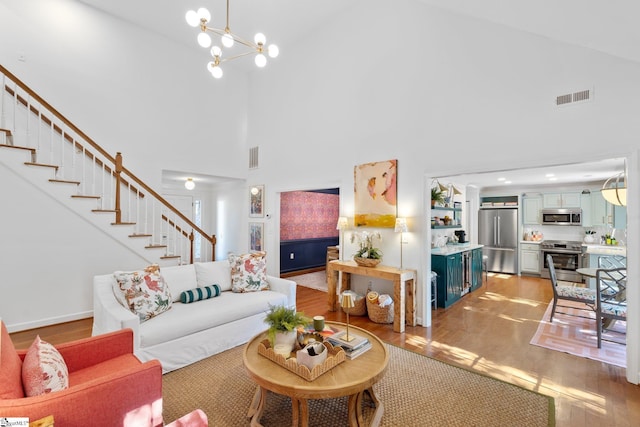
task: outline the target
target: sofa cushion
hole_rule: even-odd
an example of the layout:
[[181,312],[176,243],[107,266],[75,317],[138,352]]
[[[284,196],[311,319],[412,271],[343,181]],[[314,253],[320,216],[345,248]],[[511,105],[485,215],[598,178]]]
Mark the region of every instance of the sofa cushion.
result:
[[254,253],[244,254],[240,255],[230,254],[228,258],[231,269],[231,273],[232,291],[241,293],[268,290],[269,286],[266,277],[266,252],[256,252]]
[[[175,303],[171,310],[140,325],[140,347],[147,348],[158,344],[177,340],[175,345],[180,345],[181,339],[195,333],[256,315],[265,317],[270,305],[288,305],[287,295],[273,291],[242,293],[222,292],[219,297],[204,300],[194,304]],[[265,323],[264,329],[268,328]]]
[[158,268],[148,268],[144,271],[138,271],[127,273],[114,274],[116,281],[114,285],[114,293],[121,292],[124,296],[125,304],[124,306],[134,313],[138,315],[141,323],[168,310],[171,308],[172,298],[169,289],[160,273]]
[[184,265],[165,267],[161,267],[161,273],[172,294],[174,302],[180,301],[180,296],[182,292],[192,289],[198,286],[196,271],[194,264],[188,264]]
[[214,284],[213,286],[198,287],[194,289],[182,292],[180,298],[180,302],[186,304],[211,298],[216,297],[220,295],[221,291],[219,286]]
[[4,323],[0,321],[0,399],[24,398],[24,393],[21,374],[22,370],[22,361],[16,350]]
[[215,284],[220,286],[221,291],[228,291],[232,289],[231,280],[231,270],[229,262],[225,260],[226,261],[199,262],[195,263],[195,268],[197,280],[197,286],[200,287],[209,286]]
[[43,341],[37,336],[26,353],[22,367],[22,381],[26,396],[30,397],[52,392],[63,390],[69,388],[69,373],[64,359],[55,347],[47,342]]

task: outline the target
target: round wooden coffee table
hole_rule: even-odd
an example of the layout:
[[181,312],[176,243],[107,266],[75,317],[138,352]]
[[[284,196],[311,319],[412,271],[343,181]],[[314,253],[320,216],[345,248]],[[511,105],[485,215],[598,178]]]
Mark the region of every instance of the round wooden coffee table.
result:
[[[260,419],[265,408],[267,391],[288,396],[292,401],[292,426],[308,426],[308,399],[334,398],[348,396],[349,426],[362,426],[364,422],[362,412],[362,403],[365,393],[369,395],[376,408],[371,424],[373,427],[379,425],[384,410],[383,405],[374,392],[373,385],[381,379],[387,368],[389,355],[385,344],[375,336],[363,329],[349,325],[349,333],[368,338],[373,347],[365,353],[352,360],[348,359],[312,381],[308,381],[258,353],[258,344],[266,338],[266,332],[257,335],[245,346],[243,357],[245,366],[251,378],[257,383],[258,387],[247,416],[251,418],[251,426],[260,426]],[[330,326],[337,329],[346,329],[346,324],[334,322],[326,322]]]

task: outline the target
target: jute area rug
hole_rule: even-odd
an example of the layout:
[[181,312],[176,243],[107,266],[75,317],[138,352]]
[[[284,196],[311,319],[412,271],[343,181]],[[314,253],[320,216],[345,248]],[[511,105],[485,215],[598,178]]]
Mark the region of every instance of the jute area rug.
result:
[[[530,343],[535,345],[553,350],[560,351],[577,356],[595,360],[621,367],[626,368],[626,345],[603,340],[600,350],[597,347],[597,336],[595,326],[595,312],[590,311],[558,307],[553,322],[549,321],[553,301],[551,301]],[[625,337],[623,334],[626,330],[626,321],[616,321],[610,331],[606,330],[602,337],[624,342]],[[578,305],[563,300],[562,305]],[[589,320],[575,315],[590,316]],[[569,315],[558,313],[560,311],[571,314]]]
[[[551,426],[555,425],[554,402],[553,398],[447,364],[388,344],[390,355],[389,367],[383,379],[373,387],[385,407],[381,426]],[[208,415],[210,426],[248,426],[250,422],[246,415],[256,388],[246,373],[242,360],[242,345],[163,376],[164,421],[168,423],[198,407]],[[310,426],[333,427],[347,425],[347,398],[338,398],[309,401]],[[266,427],[291,426],[291,400],[286,397],[269,392],[266,409],[260,422]],[[369,423],[374,413],[369,401],[365,398],[364,413],[365,421]]]

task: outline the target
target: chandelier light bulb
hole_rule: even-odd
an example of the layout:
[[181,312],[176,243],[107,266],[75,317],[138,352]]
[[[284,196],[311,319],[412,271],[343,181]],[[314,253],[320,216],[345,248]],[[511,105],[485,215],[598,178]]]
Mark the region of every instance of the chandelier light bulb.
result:
[[204,48],[209,48],[207,47],[211,46],[212,41],[210,35],[204,32],[202,32],[198,34],[197,40],[199,45]]
[[276,58],[279,54],[279,48],[274,44],[270,44],[272,45],[269,45],[267,50],[268,54],[271,58]]
[[211,69],[211,73],[214,78],[219,79],[223,76],[223,72],[221,68],[218,66],[213,66]]
[[209,11],[205,8],[199,8],[197,12],[197,17],[198,15],[199,20],[204,20],[208,23],[211,19],[211,15]]
[[197,12],[193,10],[189,10],[186,14],[185,18],[188,24],[192,27],[197,27],[200,23],[200,19],[198,16]]
[[257,33],[254,37],[254,42],[258,45],[263,45],[266,43],[266,39],[265,35],[261,33]]
[[222,49],[219,46],[215,45],[213,46],[212,46],[210,51],[212,56],[215,57],[220,57],[222,53]]
[[224,47],[230,48],[231,47],[234,45],[234,39],[232,35],[227,33],[221,37],[221,41]]
[[261,68],[265,66],[267,62],[267,61],[266,57],[262,54],[257,54],[255,57],[255,64],[259,67]]

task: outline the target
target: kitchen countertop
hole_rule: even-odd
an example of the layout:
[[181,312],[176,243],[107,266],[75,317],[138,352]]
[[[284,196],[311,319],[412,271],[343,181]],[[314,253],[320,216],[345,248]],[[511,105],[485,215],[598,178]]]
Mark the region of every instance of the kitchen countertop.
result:
[[582,244],[583,248],[586,248],[585,252],[589,254],[602,255],[617,255],[626,256],[626,246],[612,245]]
[[445,255],[449,255],[463,252],[483,247],[484,245],[465,243],[461,244],[447,244],[446,246],[433,248],[431,250],[431,254],[440,256]]
[[527,240],[521,240],[520,243],[523,244],[539,244],[543,241],[541,240],[537,241]]

